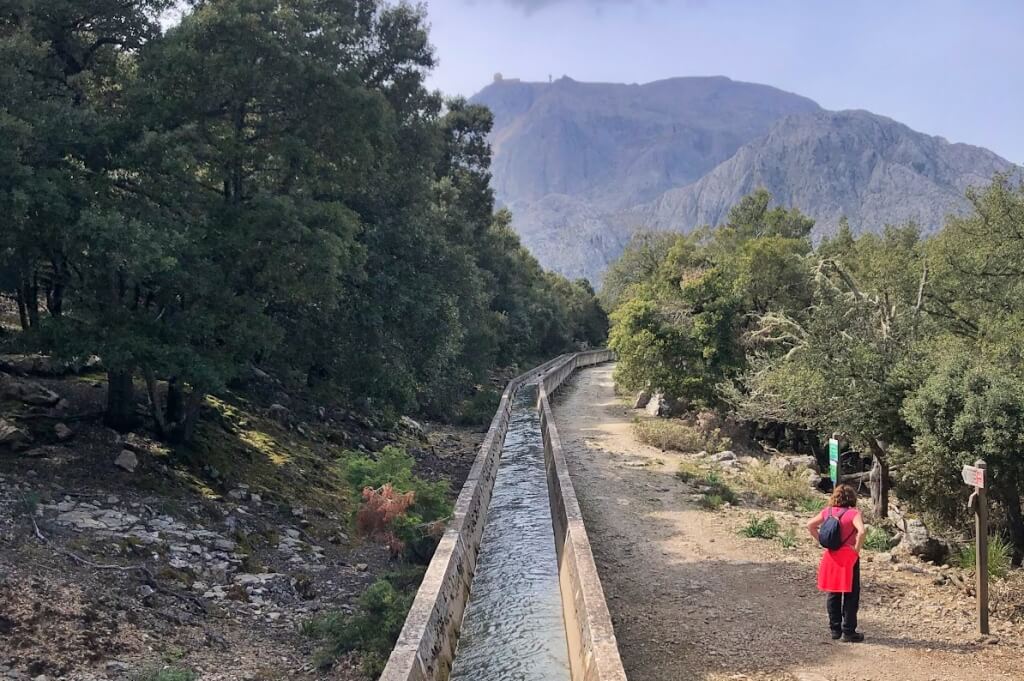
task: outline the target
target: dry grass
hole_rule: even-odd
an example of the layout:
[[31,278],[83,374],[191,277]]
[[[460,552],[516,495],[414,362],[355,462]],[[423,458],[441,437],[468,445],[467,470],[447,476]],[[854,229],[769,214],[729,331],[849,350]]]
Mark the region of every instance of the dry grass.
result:
[[803,508],[810,505],[817,495],[813,493],[805,479],[794,473],[787,473],[780,469],[762,462],[755,462],[745,470],[742,477],[746,485],[760,496],[767,499],[791,502]]
[[731,443],[729,439],[721,436],[718,428],[710,433],[706,433],[677,419],[637,419],[633,426],[634,433],[639,441],[663,450],[673,450],[683,452],[720,451],[728,448]]

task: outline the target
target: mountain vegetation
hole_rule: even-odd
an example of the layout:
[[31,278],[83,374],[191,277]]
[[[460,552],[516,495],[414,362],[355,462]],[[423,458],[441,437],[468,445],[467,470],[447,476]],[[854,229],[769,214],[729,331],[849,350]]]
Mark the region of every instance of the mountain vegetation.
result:
[[23,334],[7,337],[10,346],[47,352],[72,362],[96,354],[108,373],[107,424],[122,431],[137,426],[136,391],[144,389],[154,429],[168,441],[190,442],[206,399],[257,366],[366,411],[393,415],[416,412],[445,417],[496,364],[518,364],[603,340],[605,319],[588,284],[545,272],[511,232],[508,213],[495,212],[490,183],[490,111],[428,90],[423,81],[435,63],[422,9],[370,0],[226,0],[190,3],[180,21],[165,24],[172,0],[2,0],[0,10],[0,290],[15,302]]
[[685,235],[639,235],[607,273],[604,298],[611,311],[610,345],[619,353],[616,381],[626,389],[662,391],[695,408],[714,408],[755,424],[763,438],[822,456],[822,441],[833,433],[872,460],[870,483],[874,516],[888,516],[890,480],[901,498],[926,515],[964,528],[968,521],[960,467],[983,457],[989,465],[989,491],[998,509],[998,526],[1013,546],[1015,564],[1024,559],[1024,521],[1020,502],[1024,489],[1024,368],[1018,342],[1024,320],[1021,292],[1024,281],[1024,185],[998,174],[987,188],[965,193],[972,212],[949,220],[937,234],[925,237],[917,225],[890,226],[857,236],[844,221],[835,235],[814,246],[811,240],[813,221],[794,208],[772,207],[770,194],[762,188],[738,201],[722,224]]
[[844,217],[855,234],[914,220],[926,234],[940,229],[948,213],[965,214],[971,210],[964,193],[969,186],[980,186],[997,173],[1021,172],[1019,168],[987,150],[922,134],[890,119],[864,111],[825,111],[811,100],[766,86],[713,77],[672,79],[639,85],[576,82],[566,77],[550,83],[526,83],[505,79],[488,86],[471,100],[493,109],[496,124],[491,137],[495,149],[494,180],[498,201],[514,210],[514,227],[546,267],[599,284],[608,265],[620,255],[637,230],[686,232],[725,221],[730,208],[759,187],[765,187],[780,205],[798,205],[814,222],[814,240],[835,233]]

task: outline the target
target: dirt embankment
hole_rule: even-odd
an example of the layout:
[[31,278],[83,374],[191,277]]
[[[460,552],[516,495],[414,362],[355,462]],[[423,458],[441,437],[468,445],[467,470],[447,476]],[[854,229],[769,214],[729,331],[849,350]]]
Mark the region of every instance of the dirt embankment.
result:
[[782,528],[796,527],[797,547],[785,550],[780,543],[739,537],[738,530],[756,511],[742,506],[707,512],[696,505],[693,487],[674,476],[684,456],[638,444],[631,431],[632,413],[614,394],[611,367],[604,366],[580,372],[556,399],[555,413],[613,619],[627,675],[639,681],[755,679],[761,681],[875,681],[1024,680],[1024,625],[993,621],[995,638],[983,643],[974,633],[974,601],[953,586],[938,586],[926,566],[896,566],[864,558],[861,627],[868,639],[864,644],[841,643],[830,640],[822,595],[815,588],[815,571],[819,552],[802,528],[803,518],[793,513],[775,513]]
[[394,566],[385,548],[358,539],[352,530],[352,498],[341,465],[349,450],[374,451],[387,444],[399,444],[416,457],[418,475],[451,481],[453,498],[467,474],[481,435],[470,430],[407,423],[399,433],[385,432],[366,418],[338,408],[324,408],[293,394],[265,375],[252,394],[209,401],[197,445],[188,452],[171,452],[141,430],[125,436],[103,427],[98,418],[106,392],[103,374],[52,378],[1,374],[0,419],[20,431],[25,439],[0,447],[0,679],[64,679],[85,681],[159,678],[139,671],[171,667],[196,674],[158,677],[207,680],[360,679],[355,660],[343,660],[331,671],[320,671],[311,664],[316,643],[301,635],[300,624],[322,613],[352,610],[362,591]]

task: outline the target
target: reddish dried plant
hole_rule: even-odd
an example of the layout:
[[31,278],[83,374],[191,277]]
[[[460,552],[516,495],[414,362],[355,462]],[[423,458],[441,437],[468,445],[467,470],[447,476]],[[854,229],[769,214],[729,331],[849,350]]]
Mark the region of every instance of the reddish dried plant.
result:
[[396,521],[403,517],[415,501],[415,492],[411,491],[402,493],[395,490],[391,484],[386,484],[378,489],[367,487],[362,491],[363,503],[356,516],[357,530],[361,535],[384,543],[395,556],[401,554],[406,544],[397,536],[395,529]]

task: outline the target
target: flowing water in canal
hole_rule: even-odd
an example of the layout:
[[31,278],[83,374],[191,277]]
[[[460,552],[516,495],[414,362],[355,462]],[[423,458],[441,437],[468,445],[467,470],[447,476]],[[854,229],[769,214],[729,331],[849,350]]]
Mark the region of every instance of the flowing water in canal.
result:
[[558,572],[545,471],[544,454],[539,415],[536,409],[537,384],[522,386],[515,395],[512,414],[487,515],[475,576],[450,679],[461,681],[569,681],[569,663],[558,578]]

